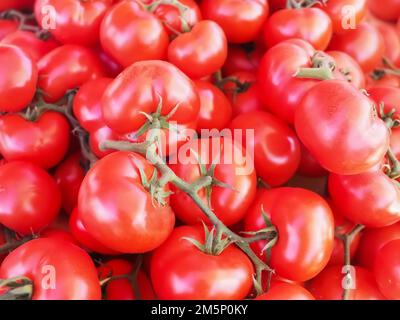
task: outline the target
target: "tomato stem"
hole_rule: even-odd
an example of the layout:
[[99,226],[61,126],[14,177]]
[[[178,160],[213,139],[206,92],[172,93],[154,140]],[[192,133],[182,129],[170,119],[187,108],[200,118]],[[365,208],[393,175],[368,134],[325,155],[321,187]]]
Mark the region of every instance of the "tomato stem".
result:
[[29,278],[25,277],[13,277],[15,278],[0,280],[0,290],[9,289],[4,293],[0,294],[0,300],[30,300],[32,296],[33,290],[33,283]]
[[329,1],[327,0],[287,0],[286,3],[286,8],[289,9],[297,9],[308,8],[312,7],[317,4],[324,6]]
[[391,165],[391,168],[388,173],[388,176],[393,179],[398,179],[400,176],[400,163],[393,151],[389,146],[389,148],[387,152],[387,155],[388,159]]

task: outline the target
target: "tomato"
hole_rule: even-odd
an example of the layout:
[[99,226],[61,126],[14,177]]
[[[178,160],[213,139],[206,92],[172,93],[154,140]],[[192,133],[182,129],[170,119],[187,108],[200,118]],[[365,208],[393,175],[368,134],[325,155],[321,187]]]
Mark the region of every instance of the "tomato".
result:
[[[322,197],[310,191],[299,188],[279,188],[268,190],[264,189],[259,191],[256,198],[248,212],[244,220],[245,231],[257,231],[266,227],[262,213],[263,209],[277,230],[277,243],[272,247],[269,264],[280,277],[295,281],[305,281],[311,279],[324,269],[328,262],[331,255],[334,243],[334,221],[330,207]],[[265,261],[265,255],[262,251],[266,244],[266,239],[251,244],[252,249]]]
[[53,167],[59,163],[65,156],[68,150],[70,139],[70,127],[68,121],[62,114],[52,111],[48,111],[39,116],[39,118],[32,121],[24,119],[24,117],[18,114],[9,114],[5,115],[0,118],[0,152],[7,161],[18,160],[22,160],[31,162],[46,169]]
[[204,244],[204,232],[202,227],[183,226],[175,229],[171,235],[165,243],[155,251],[151,259],[151,278],[154,290],[160,299],[175,300],[187,299],[192,300],[221,300],[242,299],[246,297],[252,287],[252,278],[254,271],[252,263],[244,253],[233,245],[228,246],[220,255],[213,255],[202,252],[190,242],[182,238],[190,238],[198,241]]
[[117,4],[108,11],[101,25],[100,34],[100,39],[103,49],[120,64],[124,67],[129,67],[132,63],[143,60],[148,60],[165,59],[169,41],[168,34],[161,21],[156,18],[156,16],[142,8],[139,2],[126,0]]
[[351,29],[357,28],[360,23],[363,19],[366,14],[367,10],[366,4],[367,0],[329,0],[321,7],[330,17],[332,21],[334,33],[344,33]]
[[70,232],[60,229],[52,227],[47,227],[44,231],[40,233],[40,238],[44,238],[55,239],[65,241],[78,246],[79,245],[75,239],[73,237]]
[[[230,188],[215,185],[211,186],[210,206],[214,212],[225,225],[232,225],[238,222],[243,218],[253,199],[256,191],[257,180],[251,157],[243,150],[241,145],[233,140],[229,137],[214,137],[212,138],[202,138],[198,140],[193,140],[182,146],[177,155],[174,155],[170,160],[170,167],[180,178],[189,183],[191,183],[201,176],[199,160],[208,170],[212,163],[216,163],[214,173],[216,179],[230,186]],[[186,224],[201,224],[201,222],[209,223],[208,219],[187,194],[172,185],[171,205],[178,218]],[[204,188],[197,192],[200,198],[207,203],[207,196],[206,189]]]
[[228,48],[228,53],[227,58],[224,65],[222,69],[224,75],[229,75],[235,72],[242,71],[250,72],[255,73],[258,69],[259,63],[262,57],[262,51],[257,47],[254,49],[249,50],[240,46],[234,45],[230,45]]
[[0,11],[3,11],[13,9],[19,9],[30,8],[32,7],[35,0],[2,0],[0,6]]
[[191,31],[178,36],[171,42],[168,48],[168,60],[191,78],[198,79],[211,74],[217,71],[224,65],[227,55],[227,41],[224,32],[218,24],[209,20],[203,20],[194,26]]
[[230,95],[233,112],[233,116],[235,117],[241,114],[249,112],[258,111],[264,111],[265,107],[263,102],[260,97],[260,91],[258,83],[251,83],[245,91],[237,93],[236,95]]
[[344,176],[333,174],[329,175],[329,192],[333,201],[346,218],[356,223],[375,228],[387,226],[395,223],[400,220],[400,191],[394,181],[389,178],[382,171],[373,171],[361,174],[348,176]]
[[[278,186],[283,184],[289,180],[294,174],[299,166],[301,154],[300,153],[300,144],[294,132],[288,125],[278,118],[266,112],[259,111],[242,114],[233,119],[230,125],[231,130],[239,132],[242,136],[243,147],[249,150],[254,150],[254,163],[257,174],[263,181],[272,186]],[[247,142],[246,135],[249,133],[245,130],[254,130],[254,138]]]
[[203,129],[216,129],[221,130],[226,128],[231,119],[232,115],[232,107],[228,99],[222,91],[212,84],[206,81],[199,80],[194,82],[200,99],[200,109],[199,116],[197,124],[197,131],[199,132]]
[[367,85],[367,89],[368,89],[375,86],[389,86],[399,88],[400,86],[400,79],[398,76],[391,74],[385,74],[381,77],[374,77],[373,74],[366,74]]
[[383,121],[378,118],[376,111],[370,99],[353,86],[343,81],[333,80],[329,81],[323,81],[311,88],[302,100],[296,111],[295,125],[298,136],[305,146],[325,169],[338,174],[357,174],[369,170],[382,161],[388,148],[389,140],[389,132]]
[[127,152],[114,152],[99,161],[90,169],[82,183],[78,199],[78,207],[84,227],[95,239],[113,250],[125,253],[140,253],[152,250],[161,245],[172,231],[174,224],[174,215],[169,205],[162,206],[155,203],[150,194],[142,185],[140,173],[138,167],[142,169],[148,180],[153,176],[154,167],[138,154]]
[[282,282],[279,282],[270,287],[269,291],[259,296],[254,300],[316,300],[309,291],[299,285]]
[[65,45],[55,49],[40,59],[38,63],[39,77],[38,86],[43,92],[43,98],[49,102],[55,102],[63,97],[67,91],[80,86],[90,80],[104,76],[104,70],[101,62],[92,50],[87,48],[75,45]]
[[269,0],[269,4],[272,12],[274,12],[278,10],[286,8],[287,0]]
[[[128,279],[117,279],[109,281],[106,285],[105,290],[105,298],[108,300],[153,300],[156,298],[150,281],[144,272],[139,269],[135,280]],[[113,259],[100,266],[98,270],[101,279],[105,279],[111,276],[115,276],[126,275],[133,276],[134,266],[131,262],[123,259]],[[136,284],[138,292],[136,292],[132,284],[133,280]]]
[[394,118],[400,118],[400,88],[397,88],[389,86],[373,86],[368,89],[368,93],[370,98],[375,102],[378,109],[381,103],[385,104],[384,105],[384,111],[386,114],[390,112],[394,109],[395,111]]
[[69,220],[69,228],[72,235],[75,240],[83,247],[87,250],[93,252],[99,253],[107,255],[113,255],[119,253],[110,249],[97,240],[88,232],[83,224],[82,220],[81,215],[76,208],[72,210]]
[[79,152],[73,154],[64,160],[56,169],[54,176],[55,180],[59,187],[62,195],[62,205],[67,214],[70,214],[77,203],[78,195],[80,186],[85,174],[84,170],[80,162],[81,158]]
[[18,30],[18,27],[19,25],[17,21],[4,19],[0,19],[0,40],[1,40],[8,35]]
[[121,136],[115,132],[105,125],[103,125],[103,126],[96,130],[90,133],[89,138],[89,145],[91,150],[97,158],[102,158],[107,155],[112,153],[116,150],[100,150],[99,146],[102,141],[111,140],[115,141],[116,140],[121,140]]
[[395,26],[391,24],[379,21],[372,22],[378,30],[383,39],[385,48],[384,55],[388,60],[397,65],[400,61],[400,37]]
[[31,101],[35,95],[38,73],[36,65],[29,55],[19,47],[2,44],[0,44],[0,112],[18,112],[25,108]]
[[364,72],[370,72],[380,64],[384,51],[384,41],[377,28],[370,24],[366,23],[362,23],[355,29],[351,29],[342,34],[336,34],[333,36],[328,49],[342,51],[350,55],[357,61]]
[[398,271],[400,266],[400,239],[396,239],[398,240],[393,240],[383,246],[377,253],[374,265],[374,274],[380,290],[386,298],[394,300],[400,300],[400,276]]
[[[108,9],[112,6],[113,0],[93,0],[89,1],[73,0],[60,1],[58,0],[38,0],[35,4],[35,16],[40,26],[44,29],[48,29],[57,40],[64,44],[73,44],[85,46],[91,46],[96,44],[99,40],[99,31],[101,22]],[[52,6],[52,13],[45,9]],[[49,22],[49,14],[53,21]],[[52,29],[51,22],[56,26]],[[50,30],[48,27],[50,22]]]
[[396,22],[400,15],[400,1],[398,0],[386,0],[380,1],[368,0],[368,5],[371,12],[380,19],[388,21],[391,21]]
[[73,111],[75,116],[79,122],[82,127],[89,132],[95,131],[103,126],[104,122],[102,114],[101,97],[96,93],[100,93],[104,92],[113,79],[109,78],[100,78],[88,81],[80,87],[74,99],[73,104]]
[[300,175],[308,177],[319,177],[327,175],[327,172],[318,162],[304,146],[301,142],[300,144],[301,148],[301,156],[299,166],[297,171]]
[[39,167],[31,163],[22,161],[12,161],[0,167],[0,179],[1,183],[0,194],[0,222],[7,227],[20,234],[25,235],[40,231],[54,220],[60,210],[61,204],[61,195],[57,185],[51,176],[45,171]]
[[268,47],[272,47],[277,44],[285,40],[296,38],[302,39],[308,41],[317,50],[326,50],[332,36],[332,23],[330,17],[323,11],[317,8],[303,8],[301,9],[285,9],[275,12],[267,21],[264,27],[264,40]]
[[393,240],[400,239],[400,222],[392,225],[380,228],[368,228],[363,231],[359,245],[357,251],[356,258],[357,264],[368,269],[372,269],[377,255],[381,248]]
[[[317,300],[342,300],[343,292],[344,291],[343,286],[345,274],[342,270],[342,266],[332,266],[325,269],[310,282],[309,286],[309,290]],[[366,269],[356,266],[354,269],[353,280],[355,284],[355,289],[350,289],[350,300],[385,300],[385,299],[378,289],[376,282],[372,273]]]
[[104,51],[101,47],[96,47],[94,49],[101,61],[105,69],[106,73],[107,76],[110,77],[115,78],[123,69],[123,67],[119,64],[111,57],[106,53]]
[[1,279],[7,279],[22,276],[28,277],[32,281],[33,291],[32,300],[97,300],[101,298],[101,291],[95,267],[89,255],[84,251],[78,247],[65,241],[54,239],[49,239],[43,238],[29,241],[16,249],[9,254],[3,262],[0,268],[0,275]]

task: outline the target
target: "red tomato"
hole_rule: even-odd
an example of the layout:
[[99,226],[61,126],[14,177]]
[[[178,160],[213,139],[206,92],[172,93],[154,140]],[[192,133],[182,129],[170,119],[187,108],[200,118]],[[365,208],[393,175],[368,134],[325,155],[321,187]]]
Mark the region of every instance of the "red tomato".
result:
[[[254,149],[254,163],[257,174],[263,181],[272,186],[278,186],[283,184],[289,180],[294,174],[299,166],[301,154],[300,153],[300,144],[294,132],[288,125],[278,118],[266,112],[260,111],[245,113],[233,119],[229,128],[234,131],[238,131],[242,138],[243,147],[249,151]],[[247,130],[254,130],[254,138],[247,142],[246,135],[248,134]]]
[[160,299],[175,300],[186,299],[201,300],[212,300],[216,299],[220,300],[241,299],[245,298],[249,293],[253,283],[252,278],[254,271],[252,263],[244,253],[233,245],[228,246],[220,255],[213,255],[202,252],[190,242],[182,238],[184,237],[194,239],[204,244],[204,231],[202,227],[183,226],[175,229],[166,242],[159,248],[154,253],[151,260],[151,278],[154,289],[157,295]]
[[298,169],[298,173],[303,176],[310,177],[317,177],[326,176],[328,173],[319,163],[311,153],[306,149],[302,143],[300,143],[301,149],[301,156],[299,165]]
[[268,16],[269,11],[268,2],[265,0],[255,0],[251,1],[245,0],[205,0],[201,2],[201,10],[204,18],[212,20],[218,23],[226,34],[227,38],[230,43],[244,43],[253,41],[257,39]]
[[101,61],[106,71],[106,75],[110,77],[115,78],[123,69],[124,68],[111,57],[106,53],[104,51],[101,47],[98,47],[94,49]]
[[241,114],[256,111],[264,111],[266,107],[260,97],[260,91],[258,83],[251,83],[248,88],[244,91],[233,95],[228,95],[229,99],[230,98],[233,110],[233,116],[235,117]]
[[73,209],[77,204],[78,195],[81,183],[86,173],[80,163],[81,159],[79,152],[73,154],[64,160],[56,169],[54,176],[55,180],[59,187],[62,195],[62,205],[67,214],[71,213]]
[[104,76],[104,72],[102,64],[98,57],[94,53],[93,51],[87,48],[74,45],[65,45],[55,49],[38,61],[39,77],[38,86],[43,92],[43,98],[49,102],[55,102],[63,97],[67,91],[80,86],[90,80]]
[[224,75],[229,75],[233,73],[242,71],[254,73],[258,70],[259,63],[262,57],[262,51],[258,48],[253,49],[249,50],[240,46],[230,45],[228,48],[228,55],[222,70]]
[[[143,271],[139,270],[134,280],[128,279],[117,279],[109,281],[106,285],[105,290],[105,298],[108,300],[154,300],[156,297],[149,279]],[[100,266],[98,270],[101,279],[105,279],[111,276],[129,275],[133,277],[134,265],[130,262],[123,259],[113,259]],[[135,282],[138,290],[138,297],[132,284],[133,280]]]
[[40,233],[40,238],[47,238],[60,240],[65,241],[78,246],[79,245],[78,243],[71,234],[70,232],[60,229],[52,227],[48,227],[44,231]]
[[400,263],[400,238],[389,242],[382,247],[377,253],[374,265],[374,274],[380,290],[387,299],[398,300],[400,299],[400,277],[399,273]]
[[333,80],[329,81],[323,81],[311,88],[302,100],[296,111],[295,125],[298,136],[305,146],[325,169],[338,174],[356,174],[364,172],[372,168],[382,161],[388,148],[389,140],[389,132],[383,121],[379,119],[370,99],[353,86],[343,81]]
[[380,21],[376,21],[374,24],[380,33],[384,42],[385,49],[384,54],[385,58],[389,59],[392,63],[397,64],[399,63],[400,55],[400,37],[395,26],[388,23],[384,23]]
[[[44,29],[49,30],[57,40],[64,44],[73,44],[85,46],[92,46],[99,42],[99,31],[101,22],[107,10],[111,7],[113,0],[93,0],[89,1],[73,0],[38,0],[35,4],[35,15],[39,25]],[[51,12],[47,10],[51,5]],[[55,21],[48,21],[49,17]],[[54,27],[50,24],[54,23]]]
[[1,44],[0,49],[0,112],[18,112],[25,108],[30,103],[34,96],[36,91],[36,85],[38,77],[38,73],[36,65],[29,55],[19,47]]
[[124,67],[129,67],[132,63],[143,60],[165,59],[169,41],[168,34],[161,21],[156,18],[156,16],[142,8],[139,2],[126,0],[117,4],[111,9],[107,13],[101,25],[100,34],[100,39],[103,49],[119,63]]
[[218,24],[209,20],[203,20],[194,26],[190,32],[184,33],[175,38],[170,44],[168,48],[168,60],[176,66],[191,78],[198,79],[212,74],[220,69],[224,64],[227,57],[227,41],[224,32]]
[[[170,160],[170,167],[179,177],[189,183],[191,183],[201,176],[199,161],[208,169],[212,163],[216,163],[214,174],[216,179],[231,186],[232,188],[222,187],[215,185],[211,187],[210,206],[222,222],[227,225],[232,225],[238,222],[242,219],[254,198],[257,183],[255,171],[250,156],[243,150],[241,145],[230,138],[226,137],[222,138],[217,137],[213,138],[205,138],[193,140],[182,146],[177,155],[174,155]],[[186,224],[201,224],[201,222],[209,223],[208,219],[187,194],[173,186],[171,190],[175,193],[171,195],[171,205],[178,218]],[[207,202],[206,189],[202,188],[198,193],[202,200]]]
[[[262,213],[263,209],[277,230],[278,238],[277,243],[272,247],[269,264],[280,277],[295,281],[305,281],[311,279],[324,269],[331,255],[334,243],[334,221],[330,207],[322,197],[310,191],[299,188],[278,188],[270,190],[260,190],[252,206],[248,211],[244,221],[245,231],[258,231],[266,227]],[[266,239],[252,243],[251,246],[260,257],[266,259],[262,250],[267,243]]]
[[199,80],[194,82],[200,99],[200,109],[199,116],[197,124],[197,131],[199,132],[203,129],[216,129],[221,130],[226,128],[231,119],[232,115],[232,107],[228,99],[223,92],[211,83],[206,81]]
[[381,248],[391,241],[394,240],[400,239],[400,222],[395,224],[381,228],[374,228],[372,229],[368,228],[363,231],[359,245],[357,251],[356,258],[357,264],[368,269],[372,269],[377,255]]
[[31,8],[33,5],[35,0],[2,0],[0,6],[0,11],[3,11],[12,9],[16,9],[16,10],[20,9]]
[[302,8],[300,9],[286,9],[275,12],[267,21],[264,27],[264,40],[268,47],[272,47],[277,44],[288,39],[299,38],[307,41],[318,50],[326,50],[332,36],[332,22],[329,16],[323,11],[317,8]]
[[329,50],[335,50],[342,51],[350,55],[357,61],[364,72],[370,72],[380,64],[384,51],[384,41],[376,27],[367,23],[362,23],[355,29],[351,29],[342,34],[336,34],[333,36],[329,46]]
[[149,181],[155,168],[138,154],[127,152],[114,152],[96,163],[89,171],[82,183],[78,200],[78,207],[84,227],[94,238],[111,249],[126,253],[141,253],[152,250],[161,245],[172,231],[174,224],[174,214],[168,205],[162,206],[155,203],[150,194],[142,185],[139,169],[141,167]]
[[120,135],[116,133],[108,127],[104,125],[95,131],[91,132],[89,138],[89,145],[91,150],[97,158],[102,158],[107,155],[112,153],[116,151],[114,150],[100,150],[99,146],[102,141],[111,140],[115,141],[116,140],[121,140],[121,136]]
[[380,1],[372,0],[368,0],[368,5],[371,12],[380,19],[388,21],[392,21],[395,22],[400,16],[400,1],[398,0],[386,0]]
[[385,74],[381,77],[376,77],[376,78],[371,74],[367,74],[365,75],[367,82],[367,89],[376,86],[389,86],[399,88],[400,86],[400,77],[397,76],[392,74]]
[[396,118],[400,118],[400,88],[397,88],[389,86],[373,86],[368,89],[368,93],[370,98],[375,102],[378,110],[381,103],[385,104],[384,105],[384,111],[386,114],[390,112],[394,109],[396,111],[394,115]]
[[27,120],[22,116],[18,114],[9,114],[5,115],[0,118],[0,152],[7,161],[18,160],[22,160],[31,162],[46,169],[53,167],[59,163],[65,156],[68,150],[70,139],[70,127],[66,118],[61,114],[56,112],[48,111],[43,114],[33,121]]
[[257,297],[255,300],[316,300],[309,291],[299,285],[288,283],[282,282],[278,282],[271,286],[267,293],[265,293]]
[[54,239],[49,239],[43,238],[30,241],[17,248],[9,254],[0,267],[0,275],[1,279],[7,279],[20,276],[28,277],[33,283],[33,300],[96,300],[101,299],[101,291],[95,267],[89,255],[84,251],[78,247],[65,241]]
[[[342,285],[344,282],[345,272],[342,272],[342,266],[332,266],[325,269],[310,282],[309,286],[309,290],[317,300],[342,300],[343,292],[344,290]],[[360,267],[354,267],[354,274],[353,274],[355,285],[355,289],[350,289],[350,300],[385,300],[378,288],[375,280],[373,274],[369,271]]]
[[1,183],[0,194],[0,222],[7,227],[22,235],[28,235],[39,231],[51,223],[57,215],[61,206],[61,195],[57,185],[51,176],[45,171],[32,163],[20,161],[12,161],[0,167],[0,179]]
[[0,40],[1,40],[8,35],[18,30],[18,26],[19,26],[18,22],[13,20],[0,19]]

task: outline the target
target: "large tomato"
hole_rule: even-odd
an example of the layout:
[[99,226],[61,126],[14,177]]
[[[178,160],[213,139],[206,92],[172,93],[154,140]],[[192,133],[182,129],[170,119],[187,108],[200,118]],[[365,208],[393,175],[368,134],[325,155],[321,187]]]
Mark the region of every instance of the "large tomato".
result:
[[300,285],[282,282],[279,282],[272,285],[268,292],[260,295],[254,300],[315,300],[315,299],[310,292]]
[[372,13],[380,19],[395,22],[400,16],[400,1],[398,0],[386,0],[380,1],[372,0],[368,0],[368,6]]

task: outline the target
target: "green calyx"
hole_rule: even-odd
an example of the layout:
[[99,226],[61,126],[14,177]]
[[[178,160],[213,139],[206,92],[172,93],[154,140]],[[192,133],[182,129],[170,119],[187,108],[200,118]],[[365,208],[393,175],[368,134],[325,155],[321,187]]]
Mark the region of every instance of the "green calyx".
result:
[[321,80],[330,80],[334,79],[333,72],[336,67],[334,61],[328,56],[322,52],[316,52],[312,58],[312,66],[309,68],[299,68],[293,77],[300,78],[305,78]]
[[0,289],[5,289],[4,293],[0,294],[0,300],[29,300],[32,298],[33,290],[33,283],[29,278],[25,277],[13,277],[15,278],[0,280]]

